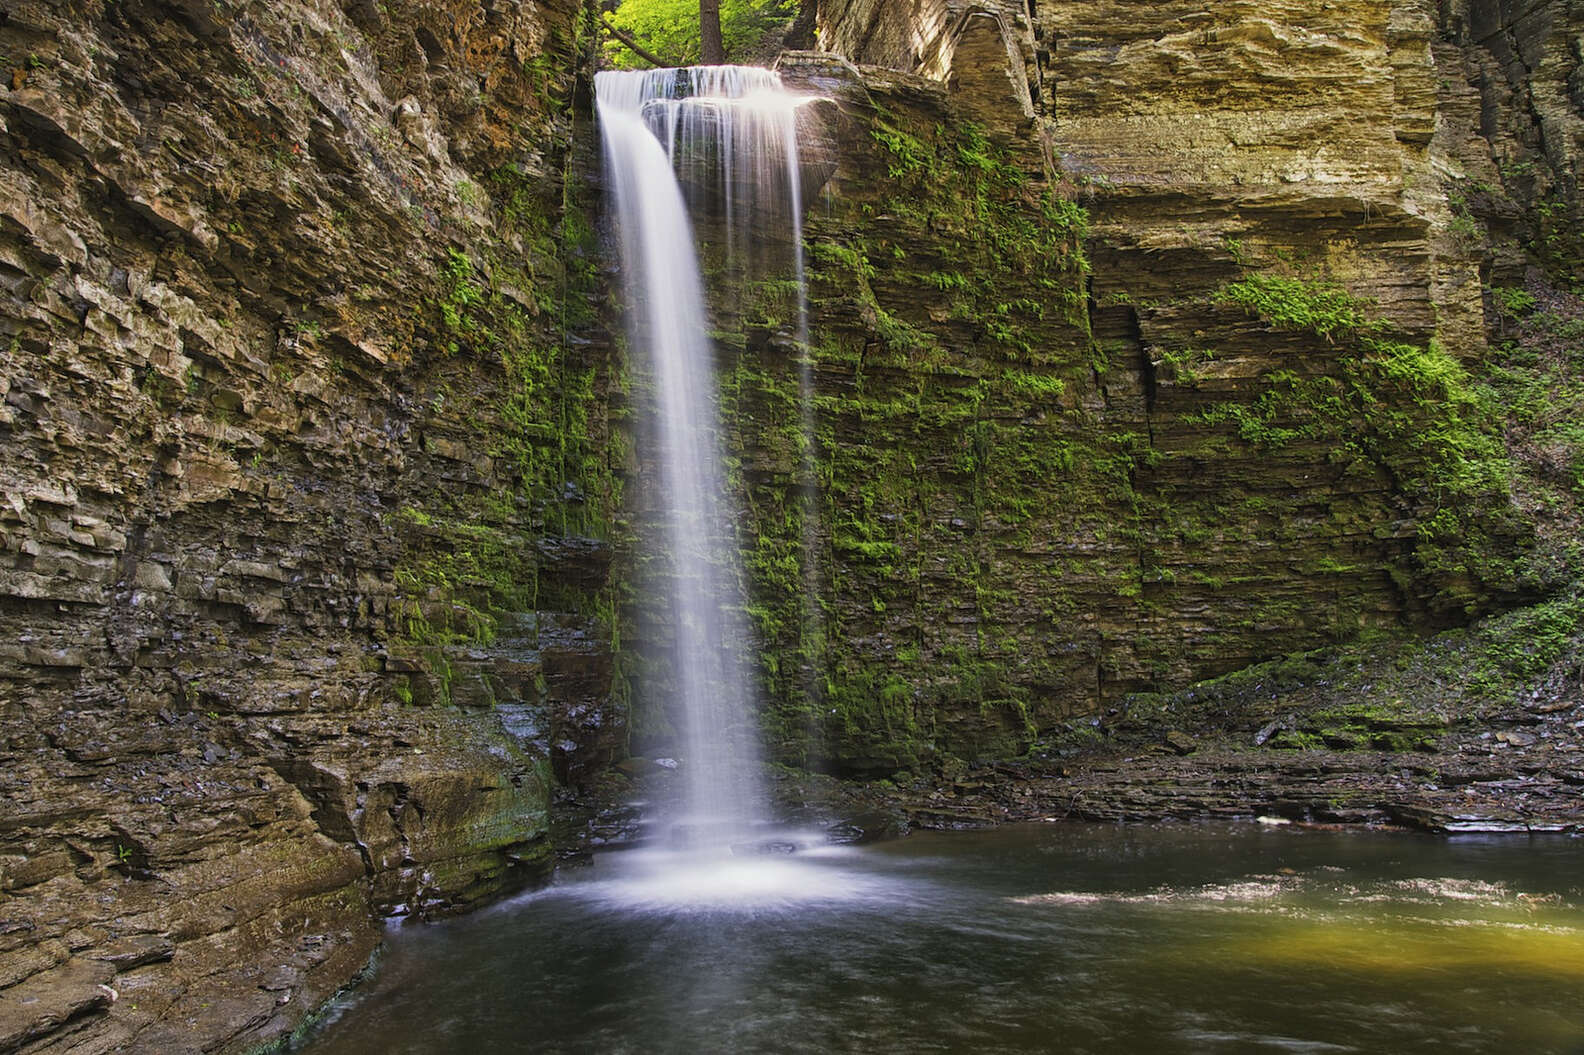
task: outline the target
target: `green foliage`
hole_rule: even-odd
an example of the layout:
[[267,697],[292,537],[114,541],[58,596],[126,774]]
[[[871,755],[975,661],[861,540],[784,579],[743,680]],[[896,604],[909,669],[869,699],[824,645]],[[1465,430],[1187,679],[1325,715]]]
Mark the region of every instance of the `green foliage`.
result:
[[1524,290],[1493,290],[1490,300],[1502,340],[1494,347],[1483,380],[1487,401],[1500,407],[1506,442],[1522,471],[1516,481],[1525,508],[1535,509],[1541,538],[1531,563],[1538,580],[1554,587],[1584,576],[1584,547],[1577,525],[1584,520],[1584,301],[1539,282]]
[[1059,377],[1016,369],[1007,369],[1002,376],[1003,382],[1012,393],[1026,396],[1040,402],[1055,402],[1060,400],[1066,390],[1066,383]]
[[[698,64],[700,57],[699,9],[697,0],[623,0],[610,17],[611,22],[666,60],[685,65]],[[745,62],[762,46],[767,36],[783,27],[797,12],[796,0],[722,0],[720,7],[721,33],[727,62]],[[607,39],[603,48],[606,61],[615,68],[645,68],[649,65],[619,42]]]
[[440,270],[441,293],[437,303],[448,338],[445,345],[446,350],[455,355],[459,348],[459,341],[479,336],[479,326],[471,311],[484,301],[484,292],[474,279],[474,267],[466,255],[453,248],[449,250]]
[[1527,290],[1520,288],[1501,287],[1491,290],[1499,315],[1509,319],[1521,318],[1534,310],[1537,302],[1535,296]]
[[1159,358],[1156,362],[1157,368],[1163,368],[1163,375],[1176,384],[1189,385],[1197,384],[1201,378],[1201,367],[1206,363],[1214,360],[1218,354],[1215,350],[1190,346],[1179,348],[1163,348],[1159,350]]
[[[1007,153],[990,143],[983,130],[971,122],[949,129],[935,125],[927,139],[881,115],[870,129],[891,182],[887,212],[914,225],[941,233],[942,249],[969,249],[969,234],[981,240],[976,248],[993,253],[998,268],[1040,275],[1039,286],[1054,290],[1066,285],[1050,271],[1087,271],[1082,242],[1087,233],[1088,215],[1077,202],[1050,189],[1031,192],[1029,177]],[[940,289],[972,289],[961,267],[950,271],[934,271],[927,277]]]
[[859,669],[844,668],[825,678],[822,695],[826,706],[825,737],[834,747],[839,761],[852,771],[873,775],[915,767],[923,760],[925,739],[913,688],[901,675],[867,667]]
[[902,179],[927,172],[933,165],[933,152],[918,138],[900,129],[879,121],[871,130],[872,138],[888,153],[887,174],[892,179]]
[[813,248],[813,262],[817,264],[825,264],[851,271],[853,276],[865,282],[875,276],[876,272],[865,254],[857,249],[832,241],[818,241]]
[[1502,700],[1545,674],[1559,663],[1577,657],[1584,642],[1584,597],[1576,590],[1570,590],[1562,596],[1494,619],[1480,630],[1476,664],[1465,686],[1472,694]]
[[888,347],[898,352],[914,352],[937,346],[933,336],[892,315],[878,306],[875,310],[875,330]]
[[1341,469],[1367,465],[1386,472],[1411,504],[1418,537],[1415,557],[1441,584],[1441,603],[1476,608],[1489,588],[1513,590],[1517,570],[1497,557],[1496,537],[1522,534],[1510,497],[1511,464],[1500,440],[1496,416],[1461,365],[1432,340],[1427,345],[1395,339],[1390,325],[1370,315],[1367,305],[1336,285],[1275,275],[1253,275],[1224,286],[1213,299],[1236,306],[1282,330],[1310,332],[1336,347],[1335,367],[1323,373],[1283,368],[1268,373],[1256,399],[1214,404],[1193,415],[1200,424],[1232,424],[1241,440],[1272,451],[1301,442],[1316,445]]
[[499,526],[512,520],[509,511],[496,508],[479,517],[496,523],[479,523],[439,518],[426,511],[409,506],[398,513],[397,522],[408,529],[411,537],[424,540],[424,545],[412,547],[411,557],[396,569],[395,581],[404,598],[399,615],[403,637],[418,645],[441,645],[490,642],[495,634],[494,612],[524,610],[532,606],[537,577],[535,554],[528,538]]
[[[505,616],[547,607],[601,611],[615,634],[614,600],[575,584],[541,581],[539,541],[548,535],[595,534],[610,538],[609,517],[620,501],[620,486],[611,470],[615,441],[598,410],[601,366],[564,335],[592,318],[587,299],[598,286],[592,227],[561,184],[551,189],[508,165],[464,191],[493,216],[500,241],[485,241],[468,253],[449,247],[436,262],[434,288],[417,313],[415,326],[440,354],[426,375],[416,372],[426,456],[462,461],[467,469],[441,475],[460,484],[426,496],[384,518],[403,546],[393,574],[398,593],[391,612],[390,643],[420,660],[426,673],[392,684],[397,700],[450,702],[456,652],[493,641]],[[501,241],[524,247],[503,262],[491,250]],[[481,471],[499,486],[486,489],[473,483]]]
[[1364,305],[1343,289],[1302,279],[1265,274],[1255,274],[1225,286],[1214,295],[1217,302],[1235,304],[1281,328],[1308,331],[1329,339],[1350,332],[1383,329],[1380,324],[1371,322],[1365,313]]
[[1556,282],[1576,293],[1584,293],[1584,222],[1576,206],[1569,204],[1559,191],[1553,191],[1554,196],[1535,203],[1532,214],[1534,229],[1530,244]]
[[[1086,306],[1085,211],[1061,188],[1044,184],[1037,157],[1010,155],[976,127],[926,124],[884,111],[871,123],[873,199],[837,203],[846,216],[809,217],[806,255],[815,328],[807,354],[820,381],[813,403],[814,443],[803,436],[797,383],[775,343],[761,353],[749,334],[727,381],[752,524],[748,564],[754,598],[748,610],[761,633],[771,740],[782,759],[875,776],[938,762],[943,755],[1017,754],[1054,704],[1034,697],[1028,686],[1051,661],[998,623],[999,614],[1030,602],[990,555],[990,530],[1012,531],[1033,550],[1045,544],[1034,526],[1054,503],[1094,502],[1109,517],[1116,491],[1129,487],[1124,456],[1094,450],[1100,442],[1067,404],[1073,384],[1088,384],[1090,339]],[[1058,561],[1041,561],[1040,605],[1056,616],[1070,606]],[[748,324],[789,318],[768,290],[749,288]],[[806,455],[818,479],[817,497],[799,490]],[[1018,427],[1029,416],[1049,416],[1048,428]]]

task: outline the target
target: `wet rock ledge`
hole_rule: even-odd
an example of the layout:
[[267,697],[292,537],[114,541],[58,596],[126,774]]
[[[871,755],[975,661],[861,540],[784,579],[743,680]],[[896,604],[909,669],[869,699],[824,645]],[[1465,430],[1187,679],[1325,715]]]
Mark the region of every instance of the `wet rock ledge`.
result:
[[[1570,648],[1559,651],[1555,665],[1535,664],[1523,679],[1500,667],[1505,645],[1531,632],[1535,612],[1522,610],[1424,641],[1399,641],[1352,653],[1288,657],[1167,696],[1132,696],[1099,716],[1075,719],[1020,759],[961,767],[941,780],[913,781],[907,773],[871,786],[872,798],[918,827],[954,829],[1025,820],[1129,822],[1259,819],[1284,823],[1392,827],[1451,835],[1475,833],[1584,833],[1584,689]],[[849,790],[823,790],[788,780],[782,795],[791,802],[815,803],[832,794],[842,810],[861,808]],[[1527,645],[1518,662],[1527,666],[1535,660]]]

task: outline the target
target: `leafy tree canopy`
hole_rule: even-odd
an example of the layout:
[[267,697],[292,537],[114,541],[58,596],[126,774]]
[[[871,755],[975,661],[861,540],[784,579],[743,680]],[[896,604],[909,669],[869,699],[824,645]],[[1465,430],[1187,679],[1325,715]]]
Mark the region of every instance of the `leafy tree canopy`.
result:
[[[697,64],[700,57],[699,0],[623,0],[609,18],[614,25],[633,36],[651,51],[669,60],[684,64]],[[771,32],[781,29],[797,12],[797,0],[720,0],[722,38],[727,62],[750,61]],[[607,61],[616,68],[647,68],[648,64],[619,42],[607,39],[604,46]]]

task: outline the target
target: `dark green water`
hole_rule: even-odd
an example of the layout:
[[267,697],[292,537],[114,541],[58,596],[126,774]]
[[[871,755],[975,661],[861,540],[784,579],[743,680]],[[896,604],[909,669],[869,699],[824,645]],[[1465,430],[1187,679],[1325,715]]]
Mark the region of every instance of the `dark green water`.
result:
[[305,1046],[314,1055],[422,1052],[1163,1052],[1584,1053],[1584,838],[1457,838],[1240,826],[1099,827],[1048,824],[962,834],[925,834],[865,848],[830,848],[773,859],[708,861],[690,869],[646,852],[611,853],[547,889],[443,925],[393,927],[382,968]]

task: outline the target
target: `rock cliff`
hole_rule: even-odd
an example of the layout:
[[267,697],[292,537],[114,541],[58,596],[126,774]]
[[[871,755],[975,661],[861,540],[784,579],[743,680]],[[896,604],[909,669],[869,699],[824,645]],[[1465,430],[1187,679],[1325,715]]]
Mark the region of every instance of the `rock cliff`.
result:
[[[756,612],[772,640],[767,673],[784,756],[880,774],[933,758],[1004,753],[1130,692],[1174,685],[1384,628],[1445,626],[1539,590],[1528,515],[1516,505],[1496,408],[1481,390],[1491,287],[1516,284],[1535,261],[1567,284],[1571,244],[1544,216],[1576,215],[1577,77],[1578,10],[1564,3],[1444,13],[1422,3],[1223,5],[1212,10],[1084,3],[1009,10],[979,5],[828,4],[820,43],[889,69],[786,56],[785,74],[840,101],[839,166],[811,223],[820,541],[800,559],[796,428],[789,430],[785,312],[748,300],[736,378],[743,474],[754,519]],[[973,15],[1008,45],[953,66]],[[817,613],[800,609],[798,561],[822,583]]]
[[610,702],[609,545],[599,540],[615,501],[605,428],[610,349],[592,322],[600,295],[574,93],[584,35],[577,6],[458,3],[89,3],[12,3],[0,17],[5,85],[0,98],[0,275],[4,275],[0,411],[0,1050],[244,1050],[281,1034],[369,959],[379,913],[444,911],[543,872],[551,785],[611,756],[625,735]]
[[[593,13],[572,3],[435,0],[176,3],[18,0],[0,14],[0,297],[0,1050],[248,1050],[282,1035],[369,959],[381,914],[448,912],[543,873],[551,801],[626,753],[668,745],[664,671],[633,545],[657,499],[627,422],[643,386],[628,374],[600,242],[597,163],[586,88]],[[784,56],[786,79],[830,97],[809,142],[831,178],[808,210],[811,348],[797,347],[784,273],[743,274],[707,251],[764,689],[767,734],[781,759],[873,776],[1007,754],[1136,690],[1165,688],[1373,630],[1446,626],[1545,586],[1528,550],[1549,538],[1544,509],[1520,499],[1492,405],[1474,385],[1506,290],[1539,273],[1577,281],[1582,9],[1574,0],[1216,4],[826,2],[820,10],[821,53]]]

